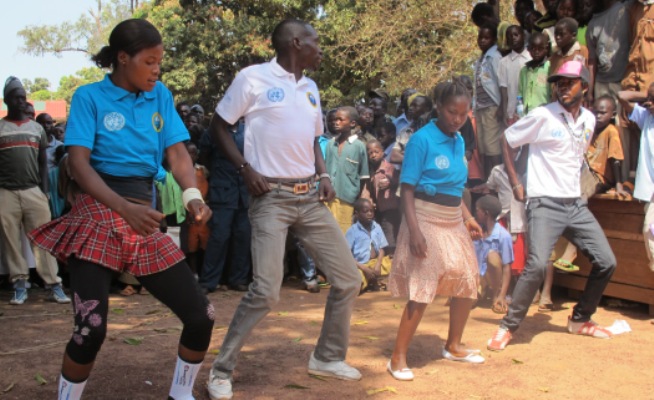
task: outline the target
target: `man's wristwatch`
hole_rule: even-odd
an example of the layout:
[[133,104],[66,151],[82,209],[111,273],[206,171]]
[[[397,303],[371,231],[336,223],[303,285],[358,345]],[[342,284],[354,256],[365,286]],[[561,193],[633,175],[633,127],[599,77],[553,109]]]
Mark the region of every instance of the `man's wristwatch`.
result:
[[320,180],[324,178],[330,179],[329,180],[331,184],[332,181],[331,176],[327,173],[321,173],[319,176],[319,178]]

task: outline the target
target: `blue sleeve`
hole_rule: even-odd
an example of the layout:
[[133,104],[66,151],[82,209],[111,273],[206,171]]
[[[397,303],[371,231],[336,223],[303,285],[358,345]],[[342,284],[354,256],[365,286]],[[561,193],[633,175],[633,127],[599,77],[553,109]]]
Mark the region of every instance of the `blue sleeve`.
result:
[[186,127],[174,107],[174,101],[171,93],[162,83],[161,94],[162,98],[160,100],[162,106],[161,111],[162,109],[164,123],[162,135],[164,142],[164,149],[183,141],[189,140],[190,136]]
[[353,250],[356,238],[356,233],[353,224],[347,231],[345,236],[351,251]]
[[379,248],[382,249],[386,248],[389,245],[386,238],[384,233],[380,225],[376,223],[375,224],[375,228],[374,228],[376,236],[379,238]]
[[513,263],[514,259],[513,247],[513,243],[511,235],[505,231],[503,235],[501,235],[500,246],[500,251],[503,265],[509,264]]
[[417,185],[421,178],[424,166],[424,160],[426,156],[427,148],[425,141],[422,139],[422,135],[414,134],[409,140],[406,146],[401,171],[400,182],[409,184],[413,186]]
[[64,142],[65,146],[81,146],[93,150],[97,128],[97,110],[93,101],[89,93],[90,88],[85,86],[77,89],[72,98],[70,112],[67,124]]

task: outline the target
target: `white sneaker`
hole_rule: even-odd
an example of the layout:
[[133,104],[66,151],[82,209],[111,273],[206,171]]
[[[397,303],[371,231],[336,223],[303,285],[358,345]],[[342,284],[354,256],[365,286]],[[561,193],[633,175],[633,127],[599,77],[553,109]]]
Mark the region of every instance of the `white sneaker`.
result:
[[308,366],[308,372],[313,375],[333,377],[344,380],[359,381],[362,377],[361,373],[356,369],[350,366],[343,361],[337,361],[325,362],[317,360],[312,351]]
[[218,377],[214,375],[214,370],[211,368],[207,389],[211,400],[230,399],[233,397],[232,384],[231,379],[223,379]]

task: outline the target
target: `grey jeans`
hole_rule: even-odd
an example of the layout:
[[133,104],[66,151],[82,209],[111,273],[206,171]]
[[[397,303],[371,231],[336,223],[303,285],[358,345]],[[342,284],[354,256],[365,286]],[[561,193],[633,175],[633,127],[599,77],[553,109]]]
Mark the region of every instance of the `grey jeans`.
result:
[[588,321],[595,312],[604,291],[616,267],[616,260],[614,255],[600,225],[587,207],[587,200],[577,199],[560,199],[542,197],[529,200],[527,207],[528,231],[529,235],[528,256],[526,266],[515,287],[508,314],[502,319],[501,326],[515,332],[526,315],[535,294],[543,282],[550,255],[559,237],[563,236],[571,242],[590,260],[592,267],[584,290],[578,303],[573,307],[572,320],[580,322]]
[[213,365],[215,375],[223,379],[229,379],[236,366],[238,354],[253,329],[269,312],[274,304],[278,302],[283,276],[283,264],[286,238],[289,228],[311,255],[315,257],[331,286],[327,300],[321,334],[313,355],[320,361],[340,361],[345,359],[349,340],[350,319],[361,284],[361,279],[349,247],[341,230],[326,206],[319,202],[316,190],[302,196],[274,189],[266,194],[251,199],[249,214],[252,231],[253,281],[247,293],[238,305],[219,353]]

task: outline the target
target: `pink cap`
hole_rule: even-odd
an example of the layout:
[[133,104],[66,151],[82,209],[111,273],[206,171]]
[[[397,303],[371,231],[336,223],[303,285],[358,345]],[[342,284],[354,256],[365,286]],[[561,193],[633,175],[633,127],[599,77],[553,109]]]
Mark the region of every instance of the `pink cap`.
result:
[[579,78],[588,83],[590,79],[590,75],[589,71],[583,63],[579,61],[567,61],[557,70],[556,74],[552,75],[548,78],[548,82],[552,83],[558,81],[561,77],[572,78]]

